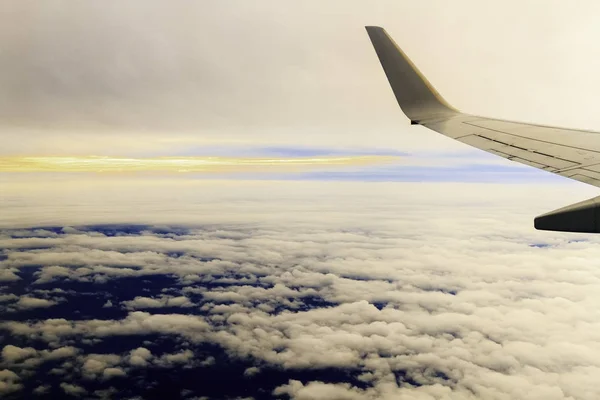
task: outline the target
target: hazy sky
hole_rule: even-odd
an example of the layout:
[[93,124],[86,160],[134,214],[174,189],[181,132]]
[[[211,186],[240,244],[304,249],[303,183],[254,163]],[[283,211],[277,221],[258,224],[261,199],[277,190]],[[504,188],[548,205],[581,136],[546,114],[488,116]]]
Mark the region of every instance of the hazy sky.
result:
[[168,155],[194,152],[198,148],[217,150],[277,145],[387,148],[405,151],[422,150],[460,151],[466,148],[422,128],[408,129],[404,115],[399,111],[363,26],[383,25],[445,97],[458,108],[476,114],[594,129],[600,122],[596,107],[600,50],[596,44],[598,2],[508,1],[492,4],[475,1],[271,1],[131,1],[125,2],[6,1],[1,6],[3,23],[0,29],[0,131],[3,137],[2,154]]

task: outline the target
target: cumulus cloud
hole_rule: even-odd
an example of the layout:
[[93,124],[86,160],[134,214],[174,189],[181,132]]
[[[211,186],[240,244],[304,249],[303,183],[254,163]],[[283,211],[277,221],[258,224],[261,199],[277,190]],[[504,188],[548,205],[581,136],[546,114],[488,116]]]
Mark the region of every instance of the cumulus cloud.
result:
[[23,348],[12,345],[5,345],[2,350],[2,365],[27,369],[32,369],[37,367],[44,362],[54,362],[66,359],[70,359],[79,354],[80,350],[71,346],[66,346],[57,348],[50,350],[46,349],[40,350],[30,347]]
[[[599,257],[600,237],[533,231],[530,218],[540,206],[527,203],[530,189],[507,186],[503,190],[485,187],[498,198],[483,201],[482,187],[446,192],[443,201],[429,185],[403,185],[404,191],[387,193],[382,185],[341,185],[348,192],[333,193],[324,185],[301,186],[321,191],[319,205],[306,204],[307,195],[295,192],[292,200],[257,197],[243,206],[256,222],[233,221],[209,226],[130,226],[118,235],[99,228],[70,230],[55,236],[13,238],[7,232],[2,239],[8,246],[0,266],[19,270],[41,265],[35,287],[44,290],[46,284],[65,278],[97,289],[96,276],[153,282],[128,297],[114,296],[110,302],[123,305],[127,314],[107,314],[102,318],[50,318],[42,320],[5,320],[0,327],[11,335],[37,343],[31,347],[7,348],[6,368],[61,354],[74,365],[61,367],[61,371],[80,371],[83,377],[102,382],[118,382],[117,377],[147,368],[175,368],[219,363],[217,359],[194,353],[193,346],[217,346],[233,359],[254,361],[242,369],[246,381],[273,367],[286,372],[327,369],[344,371],[346,380],[290,379],[274,388],[274,395],[299,399],[353,398],[360,399],[450,399],[503,398],[594,399],[598,393],[594,379],[600,371],[599,320],[591,310],[597,309],[600,275],[593,260]],[[134,345],[118,354],[87,354],[72,347],[75,340],[87,345],[124,336]],[[173,350],[156,349],[149,335],[175,343]],[[266,203],[275,210],[278,219],[260,219]],[[97,306],[104,312],[124,312],[116,308],[102,309],[103,296]],[[31,252],[11,250],[27,244],[36,250]],[[36,350],[45,341],[53,350]],[[153,285],[165,279],[171,281],[157,289]],[[182,310],[165,310],[176,303]],[[81,296],[65,292],[60,296]],[[396,204],[402,194],[403,206]]]
[[37,355],[37,350],[31,347],[23,348],[11,345],[6,345],[2,350],[2,358],[4,362],[11,363],[17,362]]
[[129,364],[140,367],[148,365],[149,360],[151,360],[153,356],[150,350],[145,348],[141,347],[131,351],[129,355]]
[[33,390],[33,393],[36,395],[43,395],[49,392],[51,388],[51,386],[49,385],[40,385]]
[[78,385],[63,382],[60,384],[60,388],[67,394],[72,396],[79,397],[87,393],[87,391],[82,387]]
[[285,394],[294,399],[305,400],[324,400],[328,399],[337,400],[360,400],[368,398],[363,396],[361,390],[355,388],[351,388],[349,384],[326,384],[322,382],[311,382],[305,386],[301,381],[291,380],[288,385],[282,385],[273,391],[273,395],[280,396]]
[[83,370],[84,374],[94,376],[98,373],[99,373],[103,372],[107,365],[105,362],[103,362],[93,359],[88,359],[83,365]]
[[61,347],[50,351],[46,350],[42,351],[42,355],[45,360],[56,360],[60,359],[73,357],[79,353],[79,349],[72,346],[64,346],[66,347]]
[[169,354],[163,354],[160,358],[155,361],[157,365],[164,366],[171,366],[174,364],[189,364],[194,357],[194,353],[189,349],[177,353]]
[[0,295],[0,303],[14,301],[18,299],[18,296],[17,296],[13,294],[7,294],[3,295]]
[[108,376],[104,376],[107,369],[114,368],[122,362],[122,357],[116,354],[89,354],[82,357],[79,361],[82,363],[81,370],[83,376],[89,379],[95,379],[101,376],[109,377],[115,375],[115,371],[109,371]]
[[57,304],[57,302],[45,299],[37,298],[26,296],[20,298],[14,306],[19,310],[25,310],[37,308],[47,308]]
[[105,368],[102,374],[104,379],[110,379],[116,377],[121,377],[126,376],[126,372],[121,368],[114,367]]
[[152,333],[158,333],[191,336],[198,335],[209,329],[209,324],[200,316],[174,314],[158,314],[154,315],[140,311],[130,312],[127,318],[120,320],[95,320],[69,321],[65,319],[49,319],[31,324],[13,321],[3,323],[1,326],[10,330],[16,334],[26,334],[50,342],[77,335],[82,335],[90,337],[102,337],[118,335],[142,335]]
[[17,374],[10,370],[6,369],[0,371],[0,394],[4,395],[21,390],[24,386],[19,382],[20,378]]
[[14,270],[12,269],[0,269],[0,282],[11,282],[16,281],[20,279],[18,275],[16,275]]
[[244,372],[244,376],[248,376],[250,377],[255,375],[259,373],[260,371],[261,370],[257,367],[248,367]]
[[175,297],[166,295],[162,295],[156,298],[152,298],[137,296],[132,300],[121,302],[128,310],[143,309],[156,308],[171,307],[189,307],[194,306],[186,296],[181,296]]

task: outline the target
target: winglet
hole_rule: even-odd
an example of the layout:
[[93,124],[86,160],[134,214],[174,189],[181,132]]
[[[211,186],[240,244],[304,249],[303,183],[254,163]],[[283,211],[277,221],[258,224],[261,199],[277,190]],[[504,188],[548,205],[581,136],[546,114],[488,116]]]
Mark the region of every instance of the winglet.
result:
[[419,124],[428,120],[440,118],[447,118],[459,112],[448,104],[395,43],[383,28],[374,26],[367,26],[366,29],[397,100],[401,108],[413,124]]

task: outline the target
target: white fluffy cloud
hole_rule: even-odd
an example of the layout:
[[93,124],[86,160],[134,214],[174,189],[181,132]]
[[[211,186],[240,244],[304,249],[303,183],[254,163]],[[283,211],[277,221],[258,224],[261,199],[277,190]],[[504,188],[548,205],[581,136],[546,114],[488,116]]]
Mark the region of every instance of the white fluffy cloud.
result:
[[187,364],[189,365],[194,357],[194,353],[190,349],[176,353],[168,354],[163,354],[160,358],[155,361],[157,365],[169,367],[175,364]]
[[0,270],[0,282],[11,282],[21,279],[15,273],[16,270],[12,269],[4,269]]
[[103,378],[108,379],[110,379],[114,377],[121,377],[126,376],[126,372],[121,368],[114,367],[110,367],[103,370]]
[[34,356],[37,354],[37,350],[31,347],[25,348],[21,348],[16,346],[10,345],[6,345],[2,350],[2,357],[3,361],[8,363],[12,363],[26,359]]
[[26,296],[19,298],[15,306],[18,310],[26,310],[36,308],[47,308],[57,304],[55,301],[44,299]]
[[[62,235],[25,238],[4,237],[5,257],[0,266],[17,270],[45,264],[37,278],[39,287],[58,279],[94,281],[101,276],[112,279],[128,276],[169,275],[178,278],[181,285],[120,302],[130,311],[124,319],[55,319],[2,322],[2,327],[17,336],[43,340],[54,346],[68,346],[71,340],[95,340],[111,337],[155,334],[177,338],[180,343],[217,344],[230,355],[286,369],[338,368],[350,372],[363,386],[351,382],[291,381],[275,389],[275,395],[287,395],[295,399],[412,399],[595,399],[599,393],[594,379],[600,372],[600,319],[595,311],[600,304],[599,236],[533,231],[531,216],[574,199],[577,194],[560,195],[547,187],[460,185],[452,190],[450,185],[403,184],[393,189],[383,185],[339,185],[335,192],[324,184],[299,184],[320,196],[318,204],[307,202],[310,196],[292,184],[277,183],[291,192],[277,196],[253,193],[236,214],[221,217],[228,222],[201,228],[191,226],[177,234],[153,233],[150,228],[139,235],[112,237],[72,229]],[[128,369],[194,363],[194,352],[184,348],[168,354],[154,353],[150,345],[115,355],[84,355],[71,351],[84,377],[107,380],[128,373]],[[17,363],[41,358],[41,350],[8,348],[7,355]],[[202,315],[160,313],[164,307],[196,304]],[[537,190],[548,195],[543,199],[529,197]],[[28,245],[36,251],[15,251]],[[247,371],[249,380],[257,370]],[[260,212],[268,204],[270,213]]]
[[60,385],[61,389],[67,394],[72,396],[79,397],[87,393],[87,391],[82,387],[78,385],[62,382]]
[[153,356],[150,350],[145,348],[141,347],[131,351],[129,355],[129,364],[140,367],[141,366],[146,366]]
[[122,303],[126,308],[130,310],[143,309],[160,308],[169,307],[190,307],[194,305],[187,297],[183,296],[179,296],[175,297],[166,295],[162,295],[155,298],[144,297],[138,296],[133,299],[129,301],[125,301]]
[[50,361],[57,361],[72,358],[79,354],[80,350],[71,346],[67,346],[56,348],[51,350],[47,349],[40,350],[30,347],[23,348],[9,344],[3,347],[2,352],[2,362],[0,365],[7,366],[12,368],[31,369],[38,367],[42,363]]
[[19,382],[20,378],[17,374],[10,370],[6,369],[0,371],[0,395],[4,395],[13,392],[21,390],[24,386]]
[[122,356],[115,354],[89,354],[82,357],[78,360],[81,364],[81,375],[88,379],[109,378],[119,375],[119,371],[124,372],[117,366],[123,362]]
[[210,326],[203,317],[190,315],[172,314],[158,314],[154,315],[139,311],[129,313],[128,317],[122,320],[97,320],[69,321],[65,319],[49,319],[35,323],[7,322],[1,325],[16,334],[22,334],[48,341],[56,341],[62,338],[83,335],[93,337],[103,337],[117,335],[140,335],[154,333],[194,336],[208,330]]

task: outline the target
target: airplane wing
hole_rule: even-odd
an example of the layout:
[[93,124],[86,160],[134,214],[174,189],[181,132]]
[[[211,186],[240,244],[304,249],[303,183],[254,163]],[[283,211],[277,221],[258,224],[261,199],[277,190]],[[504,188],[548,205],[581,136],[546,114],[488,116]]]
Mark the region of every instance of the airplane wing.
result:
[[[585,183],[600,187],[600,132],[567,129],[533,124],[507,121],[471,115],[460,112],[447,103],[391,38],[382,27],[368,26],[367,31],[399,105],[410,120],[412,125],[421,125],[459,141],[507,159],[544,170]],[[600,233],[600,195],[599,197],[559,209],[535,218],[535,229],[575,232]]]

